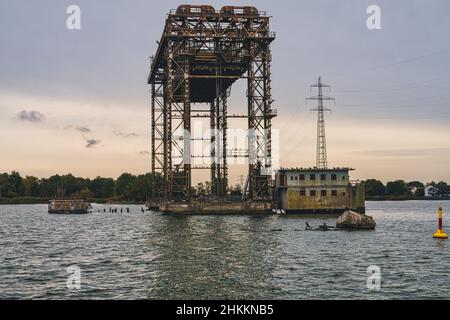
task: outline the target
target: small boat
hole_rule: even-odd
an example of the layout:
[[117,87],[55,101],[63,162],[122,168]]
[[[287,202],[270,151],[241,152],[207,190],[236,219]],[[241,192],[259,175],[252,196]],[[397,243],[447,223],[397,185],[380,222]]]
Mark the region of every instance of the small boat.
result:
[[49,202],[48,207],[48,213],[57,214],[83,214],[92,212],[92,208],[91,204],[83,199],[79,199],[73,198],[75,199],[54,199]]

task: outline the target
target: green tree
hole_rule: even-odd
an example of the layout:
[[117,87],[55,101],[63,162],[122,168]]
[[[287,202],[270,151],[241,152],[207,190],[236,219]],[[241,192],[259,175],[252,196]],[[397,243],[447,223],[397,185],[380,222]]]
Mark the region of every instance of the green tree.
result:
[[408,189],[406,184],[404,180],[395,180],[397,181],[392,181],[387,183],[386,186],[386,193],[387,195],[396,196],[402,196],[407,194],[408,193]]
[[423,197],[424,195],[424,185],[422,182],[418,181],[412,181],[407,183],[407,187],[410,193],[415,196],[419,197]]
[[[47,178],[43,178],[39,180],[39,187],[40,193],[38,194],[42,197],[52,197],[56,195],[57,187],[57,181],[55,181],[54,177],[53,179]],[[58,179],[59,181],[59,177],[58,175]]]
[[[43,181],[44,184],[45,182],[45,189],[44,189],[46,193],[45,196],[49,197],[62,196],[67,195],[67,188],[65,184],[62,180],[62,176],[56,174]],[[69,181],[69,190],[70,188],[70,179]]]
[[78,179],[71,174],[69,172],[69,174],[61,176],[59,183],[58,181],[59,188],[60,188],[64,191],[64,196],[69,196],[76,195],[80,188],[78,181]]
[[12,187],[10,183],[9,175],[7,173],[3,173],[1,174],[0,175],[0,198],[3,197],[7,197],[10,193],[12,191]]
[[439,195],[442,196],[446,196],[450,193],[450,189],[447,183],[442,181],[441,181],[437,183],[436,186],[439,190]]
[[128,185],[132,184],[135,180],[137,178],[133,175],[129,173],[122,173],[124,174],[120,175],[116,181],[115,185],[115,189],[114,192],[116,196],[120,196],[124,195],[126,189]]
[[113,196],[114,194],[114,189],[115,183],[113,179],[112,178],[108,178],[96,177],[96,178],[89,182],[89,188],[93,193],[95,198],[108,198]]
[[8,176],[10,186],[12,190],[10,192],[8,196],[23,196],[24,194],[24,190],[23,179],[18,172],[14,171]]
[[125,188],[123,195],[126,198],[130,200],[146,201],[149,197],[151,188],[151,174],[146,174],[144,175],[140,175],[134,178]]
[[114,194],[114,190],[115,184],[114,179],[110,178],[103,178],[103,181],[101,189],[101,193],[102,197],[107,198],[112,197]]
[[366,196],[384,196],[386,191],[386,189],[384,185],[381,181],[374,179],[369,179],[364,182],[364,184],[365,192]]
[[24,191],[24,195],[27,196],[35,196],[33,197],[39,196],[39,179],[36,177],[31,176],[27,176],[23,179]]
[[88,199],[93,197],[93,192],[86,187],[81,190],[80,190],[72,195],[78,198]]

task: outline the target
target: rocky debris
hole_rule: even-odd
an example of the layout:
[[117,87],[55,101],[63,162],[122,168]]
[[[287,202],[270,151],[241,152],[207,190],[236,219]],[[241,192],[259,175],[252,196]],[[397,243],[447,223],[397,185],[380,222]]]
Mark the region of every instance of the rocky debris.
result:
[[375,229],[376,223],[372,217],[364,214],[361,214],[351,210],[347,210],[337,219],[336,226],[337,228],[350,230],[365,229]]

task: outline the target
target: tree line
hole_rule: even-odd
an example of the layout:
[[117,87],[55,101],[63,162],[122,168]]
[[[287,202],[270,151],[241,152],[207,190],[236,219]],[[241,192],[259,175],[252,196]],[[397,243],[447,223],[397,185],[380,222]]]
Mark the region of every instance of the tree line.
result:
[[388,182],[384,185],[382,181],[374,179],[369,179],[364,181],[365,191],[367,197],[415,197],[419,198],[425,196],[425,187],[429,185],[436,187],[439,191],[438,192],[438,196],[447,197],[450,193],[450,186],[445,182],[435,182],[433,181],[426,184],[419,181],[415,181],[407,182],[403,180],[397,180]]
[[30,197],[51,198],[59,196],[90,198],[104,199],[115,198],[119,200],[140,201],[146,201],[150,195],[152,180],[152,176],[150,173],[139,175],[133,175],[129,173],[124,173],[116,179],[111,178],[97,177],[93,179],[76,177],[72,174],[60,175],[54,175],[48,178],[39,178],[32,176],[28,176],[22,177],[18,172],[14,171],[9,174],[5,173],[0,174],[0,198]]
[[[18,172],[14,171],[9,174],[5,173],[0,173],[0,198],[32,197],[39,198],[50,198],[61,196],[76,197],[94,199],[111,199],[127,201],[147,201],[151,196],[152,187],[152,182],[154,178],[151,173],[136,175],[125,173],[121,174],[117,179],[100,177],[99,176],[93,179],[77,177],[71,174],[61,175],[54,175],[48,178],[39,178],[32,176],[28,176],[22,177]],[[367,198],[376,197],[415,197],[419,198],[424,196],[425,185],[419,181],[415,181],[407,182],[403,180],[390,181],[385,184],[382,181],[374,179],[369,179],[363,182]],[[450,186],[445,182],[431,182],[426,184],[436,187],[439,191],[439,196],[450,196]],[[208,181],[195,186],[192,191],[195,196],[206,195],[210,193],[211,187]],[[240,193],[240,186],[236,186],[228,189],[228,193]]]

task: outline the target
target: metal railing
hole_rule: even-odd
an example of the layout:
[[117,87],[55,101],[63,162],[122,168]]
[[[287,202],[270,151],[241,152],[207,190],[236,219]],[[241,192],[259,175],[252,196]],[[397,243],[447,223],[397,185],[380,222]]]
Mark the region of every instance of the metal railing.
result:
[[[235,16],[256,17],[268,17],[267,12],[265,11],[258,11],[254,13],[242,12],[236,12],[230,13],[215,9],[214,12],[208,11],[197,11],[181,12],[177,9],[171,9],[168,14],[170,15],[187,16],[206,16],[210,15],[231,16]],[[191,9],[197,9],[196,7],[192,7]]]

